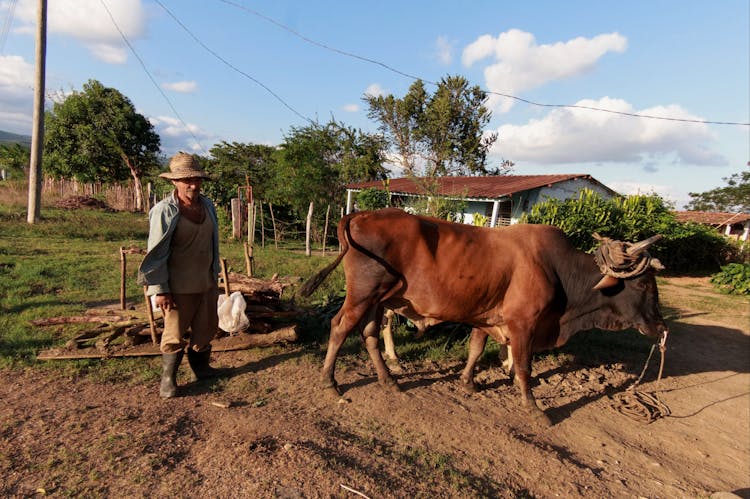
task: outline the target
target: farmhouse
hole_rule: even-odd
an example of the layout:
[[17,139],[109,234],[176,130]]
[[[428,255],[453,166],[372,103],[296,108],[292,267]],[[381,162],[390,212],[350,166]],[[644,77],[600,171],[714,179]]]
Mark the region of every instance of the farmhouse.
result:
[[[488,218],[490,227],[513,224],[536,203],[552,198],[563,200],[577,197],[581,189],[590,189],[607,199],[620,195],[587,174],[557,174],[555,175],[523,175],[439,177],[435,179],[438,195],[449,199],[463,201],[467,204],[461,216],[464,223],[473,223],[474,215],[478,213]],[[421,179],[403,178],[389,179],[387,188],[390,193],[391,205],[408,205],[411,198],[426,197],[425,191],[420,184]],[[347,214],[356,209],[355,202],[357,193],[367,188],[387,189],[382,181],[361,182],[347,185]]]
[[710,212],[696,211],[678,211],[674,213],[679,222],[692,222],[711,226],[727,237],[747,242],[750,238],[750,213],[744,213]]

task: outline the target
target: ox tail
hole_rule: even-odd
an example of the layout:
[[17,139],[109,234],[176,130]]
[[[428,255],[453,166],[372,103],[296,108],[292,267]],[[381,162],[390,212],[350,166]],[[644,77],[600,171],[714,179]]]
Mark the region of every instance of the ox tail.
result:
[[306,281],[301,287],[299,291],[300,295],[304,297],[309,297],[326,279],[339,264],[344,257],[350,247],[346,236],[348,232],[349,224],[351,217],[347,217],[341,221],[339,229],[339,238],[342,247],[338,256],[335,260]]

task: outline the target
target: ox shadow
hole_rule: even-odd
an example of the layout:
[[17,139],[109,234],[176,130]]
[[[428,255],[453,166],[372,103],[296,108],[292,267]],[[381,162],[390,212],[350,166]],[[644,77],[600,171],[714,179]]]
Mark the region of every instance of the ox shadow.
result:
[[[548,415],[554,423],[564,420],[577,410],[604,397],[611,397],[629,388],[638,376],[643,374],[643,381],[657,380],[659,367],[659,354],[655,353],[649,364],[645,367],[651,344],[650,340],[633,331],[615,332],[592,331],[578,334],[569,344],[558,350],[572,355],[575,361],[538,373],[536,378],[547,379],[556,374],[565,375],[581,369],[616,363],[620,363],[624,372],[630,375],[628,380],[609,384],[601,392],[584,395],[573,401],[547,411]],[[740,330],[719,326],[696,325],[677,321],[669,322],[670,330],[662,377],[677,379],[694,374],[731,372],[728,376],[750,373],[750,335]]]
[[[616,380],[606,380],[601,392],[582,394],[579,398],[557,407],[546,410],[554,424],[568,418],[573,412],[604,397],[610,397],[628,389],[642,372],[644,382],[656,380],[659,368],[658,349],[645,367],[653,341],[633,330],[614,332],[594,330],[578,333],[563,347],[539,353],[535,356],[533,386],[539,385],[539,380],[546,381],[556,375],[566,376],[582,370],[606,366],[615,366],[628,376]],[[694,374],[731,372],[735,374],[750,373],[750,335],[740,330],[721,326],[697,325],[679,321],[670,321],[668,325],[670,330],[662,378],[678,378]],[[441,362],[428,367],[423,364],[416,370],[406,369],[406,374],[395,375],[401,389],[407,391],[441,382],[459,382],[460,367],[441,367]],[[502,390],[514,395],[516,391],[511,378],[503,373],[499,376],[491,375],[492,381],[478,385],[480,390]],[[446,347],[453,343],[452,348],[465,350],[465,332],[458,330],[437,332],[440,340]],[[486,354],[479,361],[478,372],[489,369],[502,370],[496,353]],[[378,382],[373,372],[369,372],[356,381],[341,385],[342,391]],[[419,339],[410,352],[418,357],[431,346],[428,340]],[[351,351],[361,350],[363,346],[351,344]]]

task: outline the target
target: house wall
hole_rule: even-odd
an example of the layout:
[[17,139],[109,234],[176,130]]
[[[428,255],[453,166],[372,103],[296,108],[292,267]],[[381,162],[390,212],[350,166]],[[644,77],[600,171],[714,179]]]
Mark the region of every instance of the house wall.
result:
[[[524,213],[528,212],[534,204],[545,201],[550,198],[564,200],[578,197],[580,191],[587,188],[597,193],[604,199],[610,199],[612,196],[611,192],[599,184],[583,178],[578,178],[544,187],[513,194],[510,198],[511,202],[510,225],[518,222]],[[494,200],[482,201],[470,202],[468,209],[463,213],[464,223],[473,223],[473,213],[484,213],[490,218]]]
[[[461,220],[467,224],[474,224],[474,214],[479,213],[491,219],[495,202],[498,202],[498,225],[516,224],[524,213],[528,211],[535,204],[551,198],[564,200],[578,197],[580,190],[587,188],[597,193],[605,199],[609,199],[613,196],[612,192],[597,182],[584,178],[576,178],[563,182],[559,182],[552,185],[521,192],[506,198],[477,200],[477,199],[466,200],[466,206],[461,215]],[[408,205],[409,201],[414,196],[401,196],[394,193],[391,201],[396,205],[403,203]],[[353,191],[348,191],[347,202],[347,214],[354,208],[353,199],[355,195]]]

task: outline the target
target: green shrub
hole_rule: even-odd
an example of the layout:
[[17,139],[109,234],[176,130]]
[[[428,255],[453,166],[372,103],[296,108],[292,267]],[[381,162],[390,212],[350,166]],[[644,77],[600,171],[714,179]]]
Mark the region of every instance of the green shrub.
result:
[[750,295],[750,263],[731,263],[721,267],[721,271],[713,275],[710,280],[720,292],[727,294]]
[[678,222],[667,204],[657,195],[636,195],[605,200],[592,190],[583,190],[576,199],[561,200],[551,199],[535,204],[528,214],[524,215],[521,222],[555,225],[563,230],[577,248],[590,253],[599,243],[591,236],[595,232],[614,239],[633,242],[645,239],[656,234],[661,234],[664,238],[651,248],[650,252],[662,262],[670,272],[705,271],[717,271],[721,265],[731,261],[737,261],[737,248],[713,229],[699,224]]
[[389,199],[390,195],[387,191],[375,188],[369,188],[361,191],[357,194],[356,199],[359,210],[372,210],[384,208],[389,206]]
[[489,219],[488,217],[482,214],[478,213],[474,213],[473,216],[473,224],[474,226],[483,227],[487,226]]

